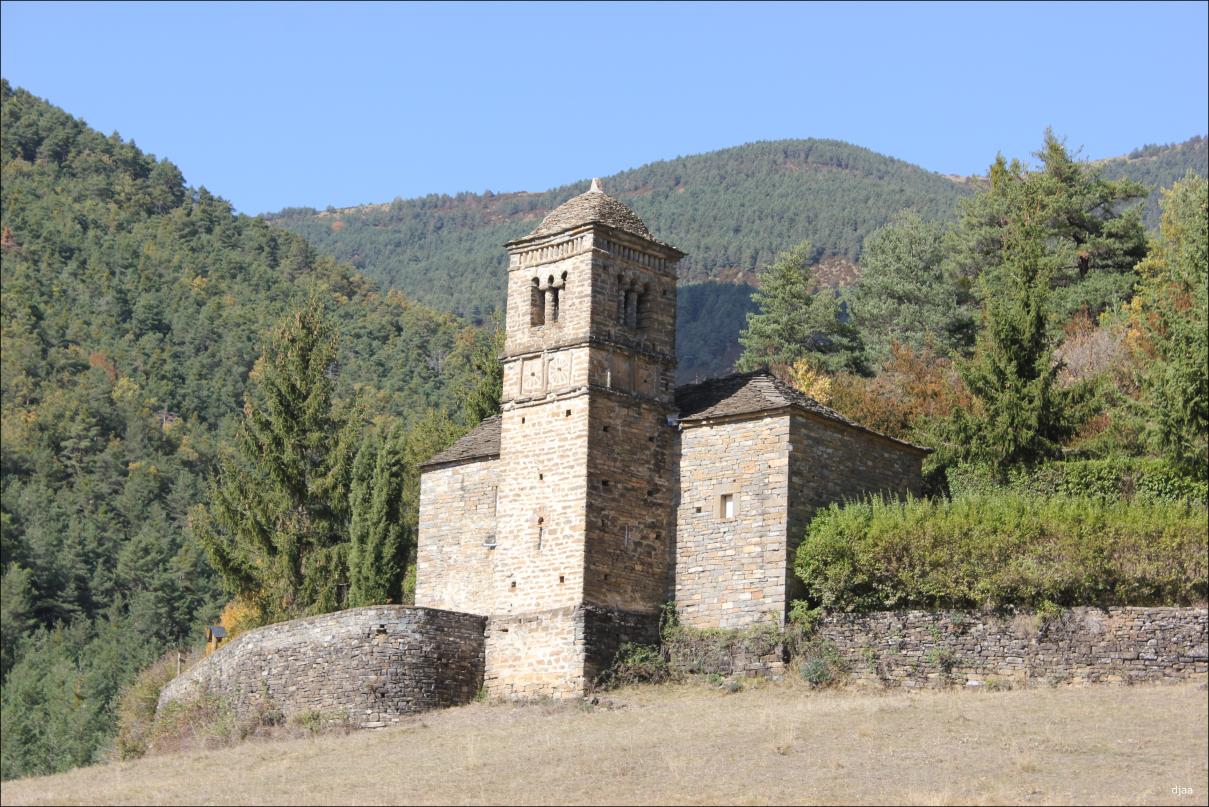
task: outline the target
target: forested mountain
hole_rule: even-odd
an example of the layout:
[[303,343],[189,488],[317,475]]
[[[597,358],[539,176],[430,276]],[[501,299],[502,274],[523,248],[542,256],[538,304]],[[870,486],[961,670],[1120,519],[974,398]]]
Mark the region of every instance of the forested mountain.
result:
[[1209,177],[1209,140],[1202,136],[1196,136],[1182,143],[1165,145],[1149,144],[1133,151],[1126,156],[1103,161],[1100,165],[1105,176],[1110,179],[1128,178],[1141,183],[1152,190],[1146,201],[1145,212],[1145,221],[1148,228],[1154,230],[1159,227],[1161,189],[1168,188],[1191,170],[1203,177]]
[[2,84],[2,285],[0,344],[2,367],[0,562],[2,572],[3,777],[58,769],[91,761],[111,731],[113,700],[122,684],[170,645],[194,638],[226,598],[186,524],[189,507],[203,500],[215,460],[240,420],[263,336],[273,322],[317,290],[342,334],[333,375],[337,397],[369,397],[373,412],[407,418],[459,398],[452,391],[481,337],[448,313],[435,311],[394,291],[387,293],[347,265],[319,255],[301,238],[256,218],[234,215],[228,203],[204,190],[187,187],[179,170],[115,135],[106,137],[66,113],[6,83]]
[[[818,257],[835,256],[858,260],[865,237],[907,207],[926,219],[951,220],[957,200],[976,191],[978,179],[945,177],[859,147],[836,141],[811,139],[763,142],[651,164],[603,179],[606,190],[632,207],[659,236],[689,253],[682,265],[679,318],[680,378],[686,380],[725,372],[739,352],[737,337],[749,310],[754,272],[787,248],[809,238]],[[267,216],[274,223],[305,236],[317,249],[352,263],[368,275],[430,304],[480,320],[503,306],[506,262],[502,244],[531,230],[549,210],[586,188],[586,181],[539,193],[438,195],[342,209],[292,208]],[[1157,226],[1158,188],[1169,186],[1189,168],[1208,174],[1206,140],[1199,137],[1174,146],[1149,146],[1103,165],[1109,178],[1129,177],[1155,189],[1147,203],[1147,224]]]
[[[756,270],[789,246],[810,238],[818,256],[858,257],[863,238],[905,206],[928,218],[950,217],[957,199],[972,192],[970,186],[846,143],[827,140],[788,140],[750,144],[716,152],[657,162],[603,179],[605,190],[632,207],[660,237],[689,253],[681,265],[681,297],[679,313],[680,379],[685,380],[724,373],[738,354],[737,335],[751,309],[750,292]],[[539,193],[431,195],[423,198],[337,210],[288,209],[267,218],[306,237],[318,249],[355,265],[365,273],[430,304],[458,312],[476,321],[502,309],[505,293],[506,256],[501,244],[531,231],[548,211],[587,188],[585,181]]]

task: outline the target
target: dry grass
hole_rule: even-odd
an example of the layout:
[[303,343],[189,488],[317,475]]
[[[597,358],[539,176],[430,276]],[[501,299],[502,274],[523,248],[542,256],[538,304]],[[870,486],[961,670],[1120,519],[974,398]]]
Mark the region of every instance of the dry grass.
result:
[[[249,742],[234,748],[166,755],[3,784],[3,804],[162,803],[166,804],[615,803],[700,804],[870,803],[971,804],[1207,804],[1207,694],[1201,685],[902,694],[808,691],[797,685],[768,683],[732,695],[699,686],[638,687],[613,694],[611,701],[592,708],[574,704],[479,704],[427,714],[399,728],[301,740]],[[1172,788],[1191,788],[1191,795],[1174,794]]]

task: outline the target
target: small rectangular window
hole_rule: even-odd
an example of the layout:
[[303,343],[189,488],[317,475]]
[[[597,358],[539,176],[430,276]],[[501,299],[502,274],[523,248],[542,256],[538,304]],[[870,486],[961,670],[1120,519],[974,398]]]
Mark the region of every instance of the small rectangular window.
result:
[[724,518],[735,518],[735,507],[734,494],[727,493],[721,496],[719,512],[720,516]]

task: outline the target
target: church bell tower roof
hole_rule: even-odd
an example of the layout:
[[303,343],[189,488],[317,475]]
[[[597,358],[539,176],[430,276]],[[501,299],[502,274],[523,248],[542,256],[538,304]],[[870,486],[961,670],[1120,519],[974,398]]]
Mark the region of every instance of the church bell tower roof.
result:
[[522,242],[555,234],[588,224],[597,223],[637,236],[665,247],[669,246],[654,238],[643,221],[625,204],[604,192],[600,179],[594,178],[589,190],[570,199],[549,213],[531,233],[509,244]]

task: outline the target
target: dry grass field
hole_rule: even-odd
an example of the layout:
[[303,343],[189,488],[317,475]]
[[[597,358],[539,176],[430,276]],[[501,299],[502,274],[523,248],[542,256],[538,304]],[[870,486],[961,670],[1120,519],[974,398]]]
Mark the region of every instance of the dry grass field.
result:
[[898,693],[816,692],[788,683],[764,683],[732,694],[698,685],[631,688],[594,707],[575,704],[478,704],[423,715],[398,728],[291,740],[251,741],[235,747],[166,755],[3,784],[3,804],[297,804],[488,803],[665,804],[915,803],[926,804],[1205,804],[1209,790],[1209,697],[1202,685]]

